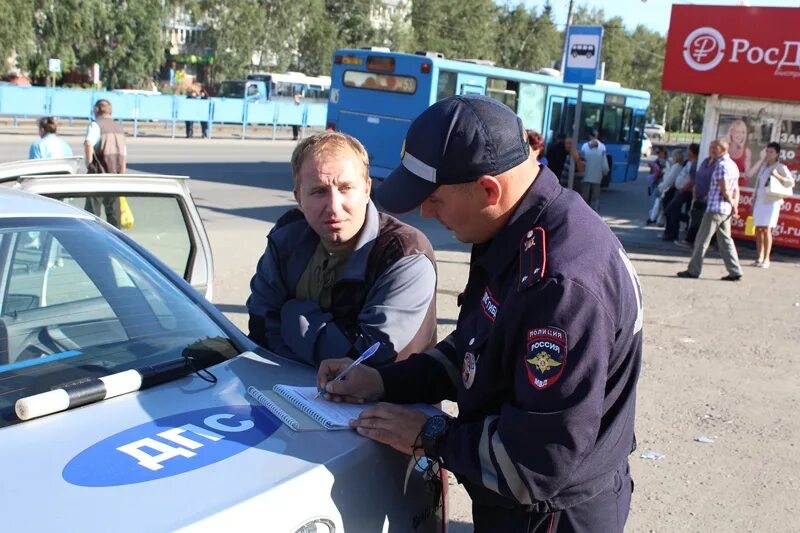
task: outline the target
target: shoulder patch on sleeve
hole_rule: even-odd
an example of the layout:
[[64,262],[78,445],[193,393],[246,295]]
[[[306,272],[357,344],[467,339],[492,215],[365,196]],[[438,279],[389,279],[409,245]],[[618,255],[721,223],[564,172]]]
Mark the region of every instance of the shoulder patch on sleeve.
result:
[[523,290],[539,282],[545,276],[546,262],[546,231],[541,227],[535,227],[527,232],[520,243],[519,259],[520,263],[519,268],[519,272],[518,291]]
[[528,330],[526,336],[525,367],[530,384],[537,390],[543,390],[549,388],[557,382],[563,373],[567,362],[567,336],[565,331],[559,328],[548,326]]

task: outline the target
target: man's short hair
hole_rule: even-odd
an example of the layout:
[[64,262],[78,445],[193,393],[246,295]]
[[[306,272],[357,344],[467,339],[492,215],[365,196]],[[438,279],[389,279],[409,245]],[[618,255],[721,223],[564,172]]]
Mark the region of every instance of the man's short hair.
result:
[[700,148],[698,143],[690,143],[688,147],[689,153],[690,151],[693,155],[697,156],[699,153]]
[[771,148],[775,150],[776,152],[780,154],[781,149],[781,145],[777,142],[770,142],[767,144],[767,148]]
[[307,137],[300,141],[293,151],[291,158],[291,166],[295,189],[299,186],[300,169],[307,158],[312,157],[316,158],[323,154],[335,154],[340,155],[349,152],[355,155],[363,167],[365,181],[369,179],[369,160],[367,152],[363,145],[355,138],[344,133],[332,131],[327,131]]
[[533,150],[537,150],[541,152],[544,148],[544,139],[542,135],[534,130],[528,129],[526,132],[529,144]]
[[106,116],[110,116],[112,112],[112,106],[111,102],[105,99],[100,99],[95,103],[94,108],[96,115]]
[[38,127],[43,130],[48,134],[55,134],[57,130],[57,124],[56,117],[49,116],[40,118],[38,122]]
[[721,149],[726,152],[728,151],[730,146],[729,141],[725,138],[719,138],[715,140],[717,141],[716,142]]

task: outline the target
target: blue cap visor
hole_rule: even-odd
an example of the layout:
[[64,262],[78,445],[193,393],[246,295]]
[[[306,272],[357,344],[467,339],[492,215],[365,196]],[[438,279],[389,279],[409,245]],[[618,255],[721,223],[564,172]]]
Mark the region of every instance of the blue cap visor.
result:
[[406,213],[420,206],[427,197],[436,190],[438,184],[422,179],[411,172],[401,164],[378,186],[375,192],[375,199],[388,212],[399,214]]

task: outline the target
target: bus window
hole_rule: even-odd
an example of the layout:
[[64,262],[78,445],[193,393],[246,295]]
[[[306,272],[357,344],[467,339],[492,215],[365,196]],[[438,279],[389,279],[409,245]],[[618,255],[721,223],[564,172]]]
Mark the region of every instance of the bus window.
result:
[[437,87],[437,101],[441,100],[448,97],[456,94],[457,75],[455,72],[445,71],[440,71]]
[[519,84],[515,81],[493,78],[487,78],[486,89],[486,95],[504,104],[513,110],[517,111],[517,95]]
[[413,94],[416,92],[417,82],[416,78],[408,76],[404,76],[347,70],[343,76],[343,82],[345,86],[355,88],[371,89],[390,92],[394,92],[406,94]]
[[622,124],[623,108],[617,106],[605,105],[603,111],[602,126],[600,130],[600,137],[610,143],[626,143],[627,141],[623,134]]
[[[584,140],[588,139],[593,128],[600,131],[602,106],[601,104],[587,103],[582,103],[581,118],[581,127],[579,131],[579,139]],[[606,141],[605,136],[600,141]]]
[[546,87],[540,84],[532,83],[519,83],[519,100],[517,112],[521,119],[525,128],[541,132],[544,118],[545,105]]

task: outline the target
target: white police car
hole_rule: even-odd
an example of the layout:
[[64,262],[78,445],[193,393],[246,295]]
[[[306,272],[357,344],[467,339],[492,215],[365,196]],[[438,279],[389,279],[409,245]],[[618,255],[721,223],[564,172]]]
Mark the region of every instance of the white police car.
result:
[[[249,385],[265,390],[276,384],[313,385],[315,371],[259,349],[169,267],[128,236],[94,216],[59,201],[0,186],[0,507],[4,531],[226,531],[255,530],[273,532],[440,531],[444,528],[442,507],[433,499],[438,490],[415,469],[409,469],[409,458],[348,431],[294,432],[244,393]],[[18,410],[19,400],[50,391],[56,398],[45,416]],[[134,392],[113,396],[127,389],[114,376],[138,374],[144,385]]]

